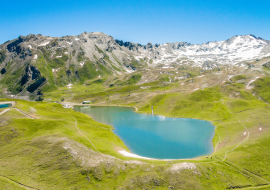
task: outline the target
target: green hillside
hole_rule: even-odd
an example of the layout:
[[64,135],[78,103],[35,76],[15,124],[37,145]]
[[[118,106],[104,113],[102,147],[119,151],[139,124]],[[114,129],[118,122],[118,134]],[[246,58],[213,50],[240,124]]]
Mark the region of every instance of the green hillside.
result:
[[[50,91],[44,91],[42,102],[30,102],[16,99],[15,107],[37,119],[31,119],[14,109],[0,115],[1,126],[0,151],[0,189],[128,189],[268,189],[270,185],[269,149],[270,145],[270,112],[268,92],[269,84],[269,78],[267,73],[259,74],[247,70],[239,75],[239,67],[229,72],[225,70],[220,71],[205,72],[192,78],[190,77],[179,80],[174,80],[177,74],[170,70],[164,75],[160,75],[159,71],[152,70],[150,75],[148,71],[140,70],[136,73],[88,79],[83,83],[76,83],[70,88],[63,86]],[[211,121],[216,128],[213,143],[215,150],[212,154],[193,159],[183,160],[151,160],[137,159],[123,156],[117,151],[124,150],[129,151],[122,141],[113,132],[113,127],[96,122],[87,115],[64,108],[59,104],[53,102],[58,101],[63,103],[80,104],[86,100],[91,100],[92,106],[131,106],[141,113],[151,113],[151,105],[155,114],[162,115],[169,117],[192,118]],[[189,68],[190,72],[194,72],[199,69]],[[0,101],[15,100],[2,98]],[[233,73],[234,77],[228,78]]]

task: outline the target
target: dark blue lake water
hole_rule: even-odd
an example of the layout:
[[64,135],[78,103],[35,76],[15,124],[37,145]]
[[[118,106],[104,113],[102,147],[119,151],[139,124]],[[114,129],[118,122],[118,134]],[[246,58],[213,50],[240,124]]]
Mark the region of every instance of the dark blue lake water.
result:
[[0,108],[6,108],[11,106],[11,104],[0,104]]
[[211,154],[214,150],[212,141],[215,129],[211,122],[196,119],[174,118],[168,118],[163,116],[143,114],[135,113],[132,108],[118,107],[75,107],[74,110],[90,115],[95,120],[99,122],[111,125],[115,128],[114,133],[119,136],[132,153],[145,157],[160,159],[174,159],[193,158],[205,155]]

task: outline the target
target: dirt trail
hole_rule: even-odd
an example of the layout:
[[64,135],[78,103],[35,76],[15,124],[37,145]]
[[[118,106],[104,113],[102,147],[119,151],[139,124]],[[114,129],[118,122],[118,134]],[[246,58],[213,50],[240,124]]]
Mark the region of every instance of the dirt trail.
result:
[[97,149],[90,139],[89,139],[81,132],[77,126],[77,121],[75,117],[73,117],[75,121],[75,126],[80,134],[86,138],[92,145],[96,150],[98,152],[100,153],[98,154],[101,154]]
[[10,111],[11,108],[9,108],[4,110],[0,113],[0,115],[1,115],[9,111]]
[[246,177],[254,177],[263,181],[267,183],[268,184],[263,184],[256,186],[249,187],[237,188],[238,189],[250,189],[262,187],[266,187],[270,186],[270,181],[267,180],[249,171],[244,168],[240,167],[234,163],[230,161],[224,161],[218,158],[219,157],[214,157],[220,164],[224,164],[228,167],[229,167],[236,171],[240,174]]
[[[210,155],[213,156],[214,155],[217,149],[217,148],[221,141],[220,135],[217,133],[217,130],[215,130],[215,133],[218,135],[219,139],[218,143],[217,143],[213,153]],[[216,126],[216,128],[217,128],[217,127]]]
[[17,108],[12,108],[14,109],[28,117],[32,119],[37,119],[25,113],[19,109]]
[[245,168],[240,167],[232,162],[230,161],[224,161],[226,162],[222,162],[224,163],[228,166],[234,169],[235,169],[235,170],[240,172],[244,175],[252,176],[261,180],[269,184],[270,184],[270,181],[267,180],[261,177],[256,174],[253,174],[255,173],[248,171],[250,170],[246,170]]
[[[250,133],[246,126],[241,123],[239,119],[235,116],[233,117],[237,119],[239,124],[243,126],[246,130],[245,134],[244,132],[245,135],[247,131],[247,137],[243,140],[243,141],[239,143],[231,150],[226,152],[224,157],[222,161],[223,161],[227,158],[226,157],[228,154],[229,153],[235,150],[236,148],[249,139],[249,135]],[[224,100],[220,100],[222,101],[222,105],[223,103],[225,108],[230,114],[234,114],[228,110],[223,101]]]
[[260,185],[253,187],[254,186],[250,187],[238,188],[234,190],[247,190],[250,189],[248,190],[260,189],[264,188],[265,190],[266,188],[270,189],[270,185]]
[[0,175],[0,178],[2,178],[10,182],[11,182],[15,183],[21,187],[26,189],[29,190],[38,190],[38,189],[28,186],[16,181],[4,176]]

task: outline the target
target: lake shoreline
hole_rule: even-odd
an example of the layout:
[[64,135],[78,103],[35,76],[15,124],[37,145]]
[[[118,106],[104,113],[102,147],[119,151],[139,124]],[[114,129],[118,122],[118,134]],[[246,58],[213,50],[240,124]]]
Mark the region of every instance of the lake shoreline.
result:
[[89,107],[120,107],[133,108],[135,109],[135,113],[145,114],[150,115],[163,116],[169,118],[175,118],[190,119],[205,121],[210,122],[211,122],[213,126],[213,123],[215,121],[211,121],[203,119],[190,118],[186,117],[182,117],[167,115],[151,114],[151,113],[139,111],[137,107],[133,106],[117,105],[99,105],[83,104],[75,104],[72,106]]
[[[213,150],[211,153],[207,154],[200,155],[193,158],[165,158],[163,159],[147,157],[132,153],[129,148],[130,153],[124,150],[118,151],[118,153],[126,157],[142,159],[151,160],[164,161],[168,161],[187,160],[198,160],[205,156],[205,157],[209,157],[213,154],[215,153],[215,148],[213,145],[213,139],[215,135],[216,128],[211,121],[204,120],[198,119],[189,118],[173,117],[169,117],[161,115],[155,115],[155,114],[152,116],[160,116],[165,118],[176,119],[188,119],[200,121],[206,121],[210,123],[214,128],[213,134],[212,141],[211,145],[213,146]],[[130,106],[114,105],[93,105],[85,104],[81,104],[79,105],[75,105],[73,106],[80,107],[112,107],[133,108],[133,110],[132,111],[139,114],[151,115],[153,114],[138,112],[138,108],[134,106]],[[113,127],[115,130],[115,126],[108,124],[109,125]],[[126,142],[123,141],[125,140],[122,140],[125,144],[129,144]],[[104,123],[102,122],[96,120],[97,122]],[[115,133],[118,137],[120,136]],[[90,114],[84,113],[88,115]],[[83,113],[85,112],[80,112]]]

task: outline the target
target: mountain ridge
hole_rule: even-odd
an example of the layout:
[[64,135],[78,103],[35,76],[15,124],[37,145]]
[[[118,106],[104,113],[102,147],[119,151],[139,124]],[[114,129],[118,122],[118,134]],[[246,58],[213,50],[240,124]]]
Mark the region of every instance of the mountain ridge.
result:
[[212,69],[224,65],[236,65],[245,68],[248,62],[265,57],[270,56],[270,42],[254,35],[246,35],[236,36],[224,41],[207,42],[202,44],[193,44],[185,42],[180,42],[160,44],[154,44],[150,43],[143,45],[138,43],[126,42],[121,41],[101,32],[88,33],[84,32],[76,36],[51,37],[47,36],[30,34],[26,36],[20,36],[16,39],[11,40],[0,45],[0,89],[2,93],[23,94],[27,97],[31,95],[40,96],[42,92],[51,91],[59,87],[78,82],[83,83],[87,80],[95,78],[99,78],[111,75],[119,75],[127,73],[131,73],[141,68],[153,68],[161,66],[165,68],[177,66],[199,67],[203,69]]
[[[141,43],[137,43],[129,41],[125,41],[120,39],[116,39],[115,37],[115,40],[120,41],[122,41],[122,43],[128,43],[139,44],[141,46],[145,46],[149,44],[154,45],[152,44],[157,45],[169,44],[180,43],[184,43],[188,44],[199,45],[208,43],[213,42],[221,42],[216,40],[212,41],[211,40],[206,42],[200,43],[193,43],[185,41],[178,41],[172,42],[158,43],[148,42],[148,43],[144,45]],[[251,36],[257,39],[262,40],[268,43],[269,44],[270,44],[270,40],[267,40],[261,37],[257,37],[256,35],[252,34],[247,34],[243,35],[235,35],[229,38],[230,39],[234,37],[243,36]],[[220,40],[223,41],[229,40],[227,39],[225,40]],[[103,34],[105,34],[104,32]]]

